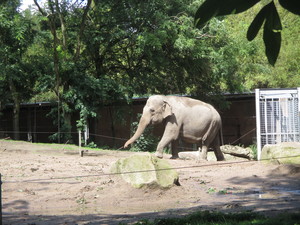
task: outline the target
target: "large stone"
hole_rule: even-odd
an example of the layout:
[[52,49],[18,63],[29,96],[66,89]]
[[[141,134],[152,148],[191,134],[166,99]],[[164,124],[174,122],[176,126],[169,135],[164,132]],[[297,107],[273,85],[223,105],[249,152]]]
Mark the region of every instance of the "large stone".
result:
[[111,166],[111,172],[115,173],[119,173],[124,180],[129,183],[136,188],[140,188],[145,186],[149,187],[168,188],[172,187],[174,184],[178,184],[179,177],[177,172],[173,169],[171,167],[167,161],[163,159],[159,159],[149,153],[139,154],[131,156],[127,158],[120,159]]
[[[179,152],[179,154],[178,154],[180,159],[189,160],[198,160],[198,156],[199,152],[197,151],[182,151],[184,152]],[[213,151],[209,151],[207,154],[207,161],[217,161],[217,159]],[[228,161],[237,159],[237,157],[232,156],[228,154],[224,154],[225,161]]]
[[296,142],[285,142],[287,143],[282,143],[274,145],[265,145],[262,150],[261,155],[261,160],[276,162],[282,164],[300,164],[300,143]]
[[254,159],[254,156],[251,148],[244,148],[240,146],[232,145],[224,145],[220,147],[222,152],[225,154],[228,154],[236,157],[245,158],[250,160]]
[[[227,145],[222,145],[224,146],[220,146],[220,148],[224,155],[226,161],[235,160],[239,160],[237,159],[243,158],[251,160],[254,158],[252,151],[250,148],[244,148],[239,146]],[[184,152],[179,152],[179,158],[184,159],[198,159],[198,151],[182,151]],[[217,161],[217,160],[213,151],[209,151],[207,155],[207,160],[210,161]]]

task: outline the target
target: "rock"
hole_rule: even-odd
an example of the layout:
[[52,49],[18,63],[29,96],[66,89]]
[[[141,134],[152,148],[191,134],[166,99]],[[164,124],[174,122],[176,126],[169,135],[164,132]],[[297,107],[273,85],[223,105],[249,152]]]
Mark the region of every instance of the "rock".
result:
[[179,152],[178,154],[180,159],[184,159],[186,160],[193,159],[197,160],[198,155],[198,151],[182,151],[184,152]]
[[285,142],[287,143],[282,143],[274,145],[265,145],[262,150],[261,155],[261,160],[267,161],[276,162],[280,164],[300,164],[300,143],[296,142]]
[[229,154],[236,157],[245,158],[250,160],[254,159],[254,156],[251,148],[245,148],[238,146],[228,145],[224,145],[220,147],[222,152],[225,154]]
[[[178,181],[179,177],[177,171],[171,168],[171,167],[167,161],[163,159],[159,159],[149,153],[139,154],[128,157],[129,158],[120,159],[111,166],[111,172],[116,173],[120,173],[121,177],[127,182],[131,184],[134,188],[140,188],[145,186],[153,188],[157,187],[158,188],[170,188],[175,184],[179,184]],[[135,172],[137,171],[148,171],[146,172]]]
[[[223,153],[225,160],[226,161],[238,160],[241,158],[233,156],[229,154],[225,154]],[[216,157],[213,151],[209,151],[211,152],[208,152],[207,157],[208,161],[217,161]]]
[[[240,158],[245,158],[250,160],[255,158],[254,157],[252,151],[250,148],[243,148],[239,146],[227,145],[223,145],[225,146],[220,146],[220,148],[224,155],[226,161],[239,159]],[[193,159],[197,160],[198,155],[198,151],[186,151],[182,152],[179,152],[179,158],[184,159]],[[209,151],[207,155],[207,160],[210,161],[217,161],[217,160],[213,151]]]
[[[179,152],[178,154],[180,159],[189,160],[198,160],[198,153],[199,155],[198,151],[182,151],[184,152]],[[207,160],[210,161],[217,161],[216,157],[214,153],[215,152],[208,152],[207,155]],[[226,156],[224,156],[225,158],[226,160]]]
[[[180,159],[189,160],[197,160],[198,155],[198,151],[186,151],[182,152],[179,152],[179,157]],[[207,154],[207,161],[217,161],[216,157],[213,151],[209,151]],[[228,154],[224,154],[225,160],[226,161],[234,160],[238,159],[238,158]]]

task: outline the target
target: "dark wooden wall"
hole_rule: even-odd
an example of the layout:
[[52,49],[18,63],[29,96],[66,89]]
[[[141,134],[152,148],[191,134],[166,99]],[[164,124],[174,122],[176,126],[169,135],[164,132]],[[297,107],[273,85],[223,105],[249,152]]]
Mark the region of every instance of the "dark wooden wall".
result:
[[[131,127],[132,122],[137,121],[137,114],[142,112],[143,107],[146,102],[147,98],[134,99],[132,105],[127,105],[123,104],[110,106],[106,106],[99,110],[98,117],[89,119],[89,132],[90,140],[95,142],[97,145],[117,148],[121,147],[132,134]],[[238,144],[248,146],[254,143],[256,135],[255,129],[256,125],[255,118],[255,98],[252,93],[251,95],[232,95],[226,97],[230,104],[229,108],[225,110],[219,111],[221,115],[223,123],[223,134],[224,144]],[[52,119],[49,115],[52,105],[49,103],[34,103],[32,104],[22,104],[20,118],[20,136],[22,140],[31,140],[34,142],[51,142],[48,136],[58,131],[57,127],[53,125]],[[7,106],[2,111],[0,117],[0,138],[12,137],[12,106]],[[78,143],[78,137],[76,129],[76,121],[78,118],[78,113],[72,116],[72,137],[74,143]],[[164,126],[162,124],[154,127],[154,134],[159,137],[163,135]],[[182,147],[190,148],[190,145],[183,145]]]

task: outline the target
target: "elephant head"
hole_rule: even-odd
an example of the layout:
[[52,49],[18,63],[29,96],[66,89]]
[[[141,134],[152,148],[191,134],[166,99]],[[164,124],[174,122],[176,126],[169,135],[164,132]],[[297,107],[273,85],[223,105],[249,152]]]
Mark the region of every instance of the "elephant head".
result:
[[146,105],[144,106],[142,115],[139,122],[138,127],[134,135],[125,143],[124,148],[136,141],[141,135],[149,124],[156,124],[160,123],[166,118],[171,115],[172,115],[172,108],[169,104],[164,97],[164,96],[157,95],[155,96],[151,96],[147,101]]

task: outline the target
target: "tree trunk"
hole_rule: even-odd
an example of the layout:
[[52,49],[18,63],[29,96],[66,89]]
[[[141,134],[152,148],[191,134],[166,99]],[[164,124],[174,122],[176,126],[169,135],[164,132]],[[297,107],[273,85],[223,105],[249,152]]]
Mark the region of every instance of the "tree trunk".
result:
[[113,142],[113,147],[117,146],[116,145],[115,140],[116,135],[115,132],[114,120],[112,111],[112,107],[108,107],[109,109],[110,118],[111,122],[111,131]]
[[16,90],[16,88],[11,78],[9,80],[9,90],[10,88],[12,98],[14,103],[13,106],[13,139],[15,140],[19,140],[20,138],[19,118],[20,112],[20,102],[18,94]]

